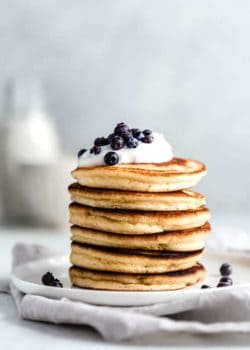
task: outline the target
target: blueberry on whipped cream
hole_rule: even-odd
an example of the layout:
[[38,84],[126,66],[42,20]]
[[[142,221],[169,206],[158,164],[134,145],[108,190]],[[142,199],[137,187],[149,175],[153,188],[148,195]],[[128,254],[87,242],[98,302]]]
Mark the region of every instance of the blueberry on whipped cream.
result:
[[147,143],[151,143],[155,140],[154,139],[152,135],[146,135],[142,138],[142,142]]
[[77,153],[78,158],[82,156],[87,150],[88,149],[83,149],[79,150],[78,155]]
[[117,124],[113,132],[106,137],[98,137],[94,140],[94,144],[88,152],[85,149],[78,152],[78,167],[88,167],[105,165],[112,166],[116,165],[119,163],[160,163],[170,161],[173,157],[172,147],[166,140],[162,134],[154,132],[149,129],[142,130],[138,128],[131,128],[123,122]]
[[105,164],[109,165],[113,166],[111,165],[116,165],[119,161],[119,157],[117,153],[115,152],[109,152],[105,154],[104,159]]
[[140,129],[136,128],[135,128],[131,129],[131,130],[133,137],[139,140],[143,137],[143,135]]
[[126,144],[128,148],[134,148],[138,147],[138,141],[137,139],[133,137],[129,137],[126,141]]
[[94,144],[96,146],[104,146],[109,144],[111,142],[107,139],[109,138],[101,137],[99,137],[95,139]]
[[123,137],[116,135],[112,137],[111,144],[111,148],[114,150],[119,150],[123,148],[125,144],[125,141]]
[[93,146],[90,150],[91,155],[93,153],[96,155],[101,153],[101,147],[99,146],[95,146],[97,145]]

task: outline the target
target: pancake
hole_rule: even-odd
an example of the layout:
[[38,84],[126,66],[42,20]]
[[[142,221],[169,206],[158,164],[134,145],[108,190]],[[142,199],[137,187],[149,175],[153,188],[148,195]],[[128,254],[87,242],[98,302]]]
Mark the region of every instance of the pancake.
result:
[[76,266],[99,271],[106,271],[128,273],[140,273],[144,274],[153,273],[162,273],[190,268],[190,267],[194,266],[202,254],[203,250],[200,250],[192,252],[180,252],[158,251],[151,251],[124,249],[117,248],[99,247],[91,245],[75,243],[72,243],[71,248],[70,262]]
[[122,191],[106,189],[95,189],[82,186],[74,182],[69,188],[72,201],[81,204],[93,207],[101,208],[120,209],[159,211],[191,210],[196,209],[206,204],[205,197],[198,193],[189,190],[185,190],[176,192],[154,193],[150,192],[142,192]]
[[136,235],[126,235],[110,233],[74,226],[71,227],[71,234],[72,232],[71,240],[74,242],[90,244],[98,246],[103,246],[117,248],[152,250],[185,251],[192,251],[199,250],[204,248],[204,240],[210,232],[210,226],[208,222],[207,224],[197,228],[177,231],[166,232],[158,234]]
[[171,161],[162,163],[142,163],[120,164],[116,166],[81,167],[72,171],[72,176],[76,179],[78,183],[84,186],[96,188],[104,188],[143,192],[164,192],[182,190],[196,185],[206,173],[205,165],[200,162],[193,160],[177,158],[173,158]]
[[147,212],[141,211],[114,210],[93,208],[73,203],[69,207],[71,224],[83,227],[109,232],[124,234],[147,234],[158,233],[166,231],[171,231],[188,229],[202,226],[209,220],[210,216],[209,210],[207,208],[203,208],[195,210],[181,211],[166,211],[162,212],[150,211]]
[[124,274],[108,272],[93,271],[72,266],[69,272],[71,281],[73,285],[83,288],[99,289],[106,290],[135,291],[146,291],[169,290],[175,290],[184,288],[195,284],[205,279],[207,274],[206,271],[202,265],[197,263],[196,265],[188,269],[180,271],[161,274],[150,274],[146,275],[140,274]]

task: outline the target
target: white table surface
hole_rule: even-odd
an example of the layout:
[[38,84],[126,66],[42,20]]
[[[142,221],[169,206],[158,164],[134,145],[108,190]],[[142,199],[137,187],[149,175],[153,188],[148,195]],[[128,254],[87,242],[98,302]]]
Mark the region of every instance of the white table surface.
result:
[[[6,350],[13,349],[24,350],[34,349],[38,350],[55,349],[66,350],[83,349],[135,349],[146,348],[151,349],[172,348],[202,348],[207,349],[226,348],[230,347],[234,349],[245,347],[250,348],[250,335],[238,334],[225,334],[211,336],[201,335],[177,334],[166,334],[160,333],[136,338],[132,340],[115,343],[106,342],[93,330],[87,327],[54,325],[42,323],[20,320],[17,313],[15,306],[10,296],[6,294],[0,294],[0,349]],[[19,241],[26,242],[35,242],[47,245],[65,253],[69,250],[69,233],[67,229],[58,231],[49,229],[19,228],[6,228],[2,227],[0,230],[0,277],[7,275],[10,269],[11,259],[11,249],[14,244]],[[232,230],[232,225],[242,225],[244,230],[250,230],[250,222],[249,218],[239,218],[232,222],[232,218],[228,217],[227,220],[231,222],[230,230]],[[217,228],[223,222],[217,219]]]

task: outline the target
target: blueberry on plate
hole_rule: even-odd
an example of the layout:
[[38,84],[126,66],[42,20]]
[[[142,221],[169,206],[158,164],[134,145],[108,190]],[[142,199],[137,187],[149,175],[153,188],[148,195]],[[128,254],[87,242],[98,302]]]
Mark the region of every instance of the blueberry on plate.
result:
[[55,278],[52,286],[57,287],[63,288],[63,284],[62,283],[59,279]]
[[51,286],[63,288],[63,285],[59,279],[55,278],[53,274],[52,273],[48,271],[48,272],[43,275],[41,280],[43,284],[47,286]]
[[77,155],[79,159],[87,150],[85,149],[81,149],[78,153]]
[[137,139],[133,137],[129,137],[126,141],[126,144],[128,148],[137,148],[138,146],[138,141]]
[[228,276],[232,274],[232,268],[230,264],[228,263],[223,263],[220,268],[220,272],[222,276]]
[[220,278],[219,283],[226,283],[230,285],[234,284],[233,283],[233,281],[231,277],[227,276],[224,276]]
[[112,139],[111,144],[111,148],[114,150],[119,150],[123,148],[125,143],[123,138],[120,136],[114,136]]
[[205,284],[201,286],[201,289],[205,289],[212,288],[208,285]]
[[112,166],[117,164],[119,161],[119,157],[117,153],[112,151],[107,153],[106,153],[104,157],[104,161],[106,165]]
[[231,284],[224,282],[219,282],[217,285],[217,287],[227,287],[231,286]]

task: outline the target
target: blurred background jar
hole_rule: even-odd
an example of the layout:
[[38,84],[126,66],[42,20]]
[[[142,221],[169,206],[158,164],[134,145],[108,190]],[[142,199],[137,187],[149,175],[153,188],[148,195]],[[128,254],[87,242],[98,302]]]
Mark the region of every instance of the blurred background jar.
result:
[[52,118],[47,111],[45,104],[41,83],[39,79],[32,77],[15,80],[9,80],[6,84],[4,94],[4,105],[1,126],[1,164],[2,212],[5,222],[12,224],[16,223],[46,225],[64,225],[67,221],[67,206],[68,200],[67,187],[70,182],[69,173],[73,165],[73,158],[62,154],[57,130]]

